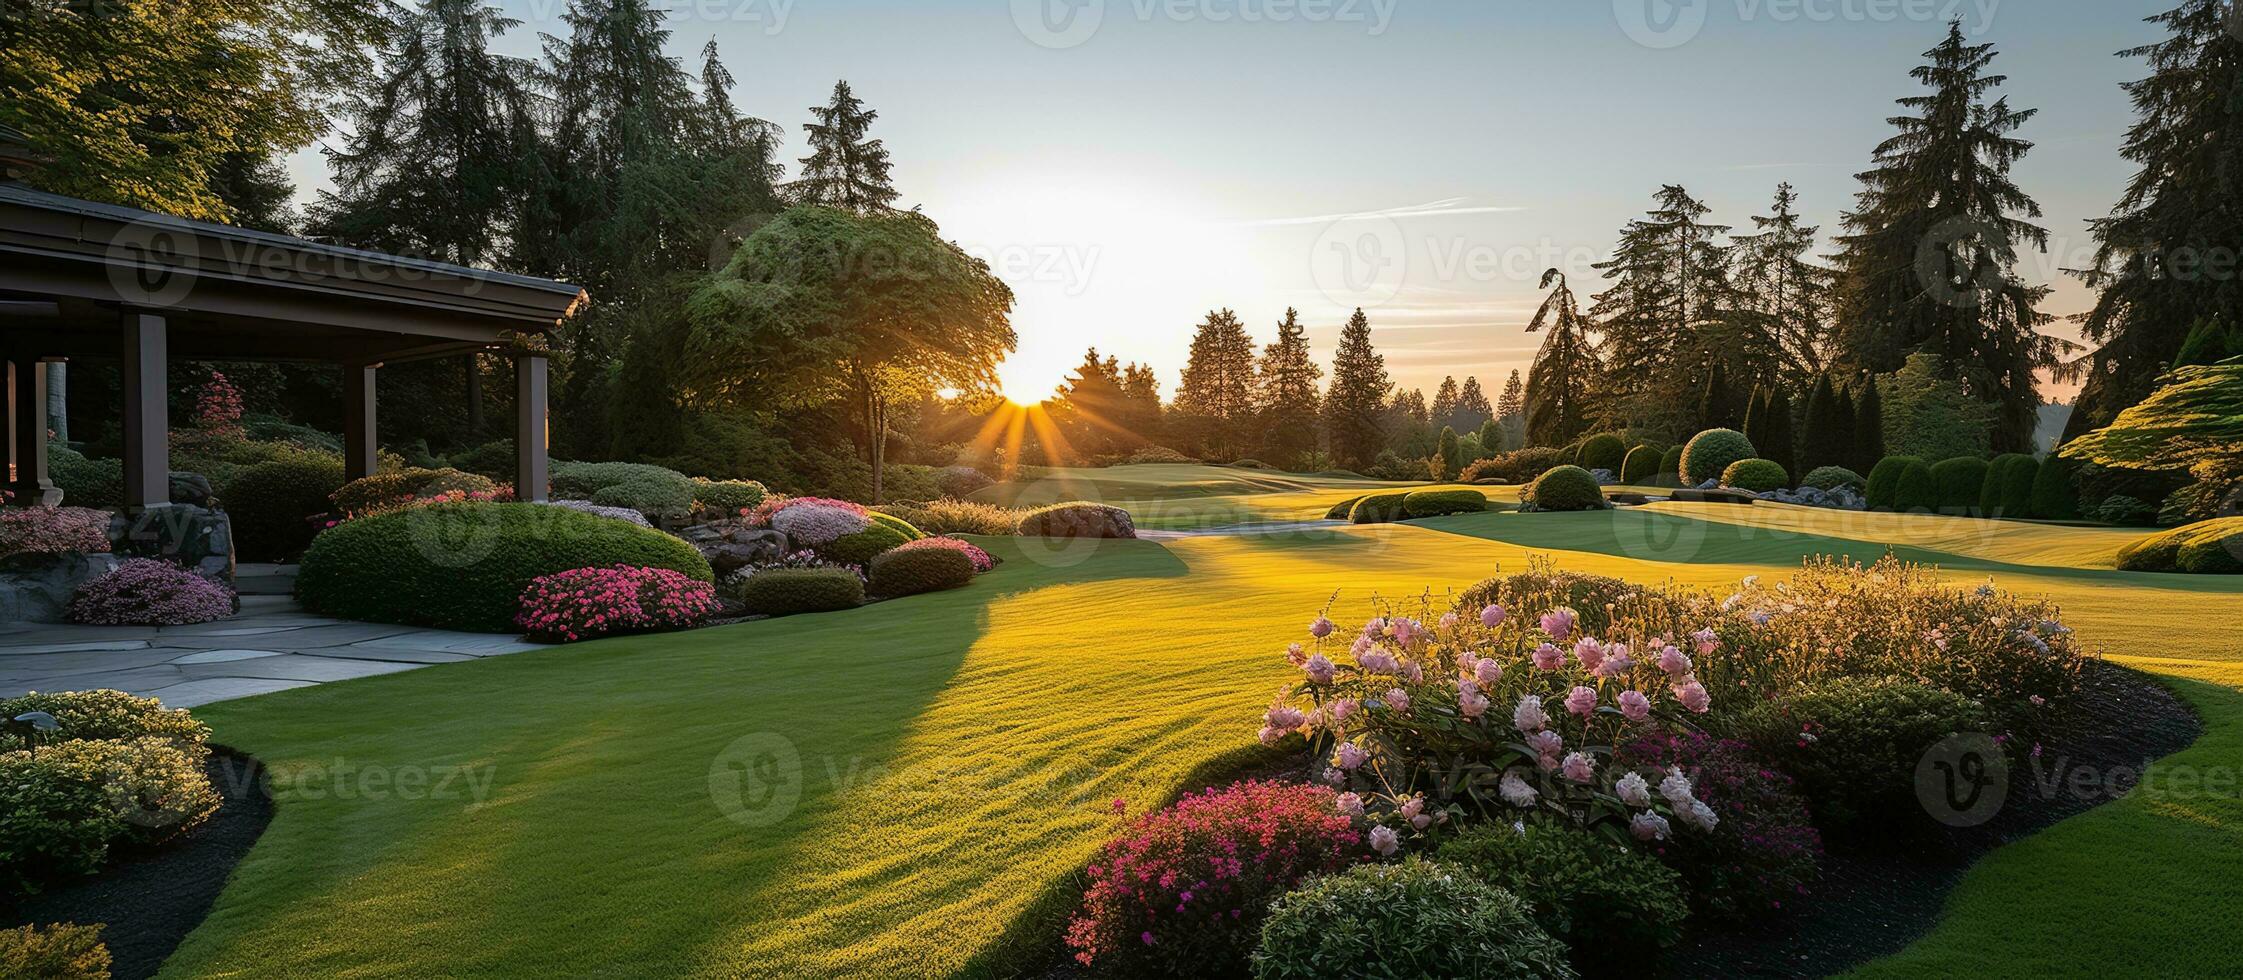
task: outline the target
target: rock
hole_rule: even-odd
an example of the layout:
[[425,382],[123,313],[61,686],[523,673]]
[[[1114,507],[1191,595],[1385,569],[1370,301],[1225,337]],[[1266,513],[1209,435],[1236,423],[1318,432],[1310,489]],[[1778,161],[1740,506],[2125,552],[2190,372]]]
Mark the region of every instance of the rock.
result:
[[116,569],[118,557],[104,553],[67,552],[55,554],[19,554],[0,559],[0,622],[62,623],[66,621],[67,606],[80,584]]
[[753,563],[776,560],[789,553],[790,547],[786,535],[774,530],[751,527],[739,521],[720,521],[685,528],[678,535],[695,547],[709,562],[715,574],[720,578],[737,569]]
[[181,565],[206,578],[232,589],[235,581],[235,558],[229,517],[222,511],[189,504],[150,508],[135,516],[113,516],[110,533],[114,551],[122,555],[163,559]]
[[207,509],[213,505],[214,494],[211,482],[206,476],[192,472],[172,471],[169,475],[169,499],[171,503],[188,505]]
[[1741,491],[1726,489],[1678,489],[1672,495],[1670,499],[1676,502],[1699,502],[1750,505],[1759,499],[1756,495]]

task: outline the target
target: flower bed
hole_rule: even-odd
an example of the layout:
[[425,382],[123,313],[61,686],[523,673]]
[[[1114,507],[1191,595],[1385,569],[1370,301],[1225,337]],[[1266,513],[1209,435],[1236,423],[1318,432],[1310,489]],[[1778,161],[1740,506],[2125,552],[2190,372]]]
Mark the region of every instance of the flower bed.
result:
[[112,546],[107,534],[112,520],[108,512],[89,508],[32,506],[0,509],[0,557],[18,554],[56,554],[68,552],[109,552]]
[[106,864],[115,846],[158,844],[203,822],[217,807],[219,798],[203,769],[206,729],[181,712],[164,712],[157,702],[108,690],[27,696],[0,701],[7,718],[32,710],[51,713],[61,728],[37,736],[34,746],[15,745],[0,753],[0,823],[0,878],[15,895],[32,894],[55,880],[93,873]]
[[522,594],[517,623],[533,639],[567,643],[609,635],[682,629],[719,610],[714,586],[671,569],[617,565],[608,567],[582,568],[541,576],[531,581]]
[[72,622],[95,625],[142,625],[171,626],[210,622],[233,614],[235,598],[229,589],[167,561],[129,557],[116,568],[79,586],[67,612]]

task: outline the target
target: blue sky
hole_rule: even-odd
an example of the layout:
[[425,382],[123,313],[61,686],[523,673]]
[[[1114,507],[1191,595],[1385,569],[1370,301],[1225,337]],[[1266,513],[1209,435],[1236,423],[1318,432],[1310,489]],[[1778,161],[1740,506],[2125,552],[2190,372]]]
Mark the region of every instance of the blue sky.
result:
[[[1568,267],[1585,297],[1620,225],[1643,210],[1660,183],[1682,183],[1715,207],[1715,219],[1747,229],[1780,180],[1795,184],[1807,215],[1833,231],[1897,98],[1915,90],[1908,73],[1956,15],[1975,38],[1997,42],[2012,104],[2041,110],[2022,135],[2040,144],[2016,176],[2045,208],[2052,254],[2029,257],[2027,277],[2057,282],[2050,312],[2077,313],[2091,298],[2055,269],[2084,262],[2086,220],[2106,213],[2133,169],[2117,152],[2132,112],[2119,85],[2142,69],[2114,52],[2157,37],[2142,20],[2168,0],[1495,0],[675,0],[672,46],[687,61],[713,35],[739,82],[734,97],[746,110],[788,128],[787,163],[802,155],[800,124],[842,77],[878,112],[904,205],[919,205],[1015,286],[1021,349],[1003,373],[1015,397],[1041,397],[1088,347],[1155,365],[1172,386],[1194,323],[1215,306],[1236,309],[1261,343],[1288,305],[1300,308],[1322,359],[1349,308],[1365,305],[1397,381],[1430,389],[1445,374],[1476,374],[1492,387],[1530,357],[1538,338],[1523,333],[1544,267]],[[538,31],[560,32],[561,0],[502,0],[523,23],[502,46],[532,55]],[[322,179],[316,151],[295,161],[308,189]]]

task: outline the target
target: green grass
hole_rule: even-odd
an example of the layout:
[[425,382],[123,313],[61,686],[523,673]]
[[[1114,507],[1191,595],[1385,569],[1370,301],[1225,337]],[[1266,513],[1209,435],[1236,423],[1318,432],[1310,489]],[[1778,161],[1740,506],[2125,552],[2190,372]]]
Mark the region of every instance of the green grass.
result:
[[[1372,590],[1397,595],[1461,587],[1544,554],[1580,571],[1718,587],[1747,574],[1781,575],[1818,550],[1873,555],[1882,526],[1826,511],[1658,508],[1591,514],[1478,514],[1386,525],[1144,542],[985,541],[1007,563],[967,588],[866,607],[659,637],[618,639],[273,694],[201,708],[220,740],[260,755],[283,776],[309,767],[406,774],[464,765],[490,779],[482,799],[413,800],[285,791],[274,823],[164,973],[168,976],[676,975],[1003,975],[1047,948],[1066,913],[1075,872],[1116,824],[1106,804],[1121,797],[1136,810],[1168,799],[1250,745],[1253,717],[1290,673],[1277,653],[1338,587],[1351,614]],[[1993,856],[1969,874],[1937,932],[1869,972],[1884,975],[2236,974],[2243,952],[2227,941],[2243,870],[2243,806],[2230,796],[2186,801],[2140,795],[2068,821]],[[2054,597],[2087,644],[2173,681],[2208,718],[2207,738],[2165,764],[2243,768],[2243,589],[2235,578],[2119,573],[2089,561],[2109,531],[1971,522],[1903,527],[1914,557],[1942,562],[1956,578]],[[729,820],[710,779],[744,737],[791,748],[800,767],[758,771],[799,794],[782,818],[755,826]],[[1340,493],[1316,486],[1242,496]]]
[[[973,500],[1019,506],[1040,506],[1062,500],[1088,500],[1120,506],[1130,511],[1138,527],[1147,530],[1196,530],[1254,524],[1321,520],[1330,508],[1341,501],[1388,488],[1449,489],[1459,485],[1371,480],[1351,473],[1300,474],[1203,464],[1143,464],[1102,468],[1041,468],[1020,479],[997,484],[972,494]],[[1517,503],[1517,487],[1470,487],[1487,493],[1491,501]]]

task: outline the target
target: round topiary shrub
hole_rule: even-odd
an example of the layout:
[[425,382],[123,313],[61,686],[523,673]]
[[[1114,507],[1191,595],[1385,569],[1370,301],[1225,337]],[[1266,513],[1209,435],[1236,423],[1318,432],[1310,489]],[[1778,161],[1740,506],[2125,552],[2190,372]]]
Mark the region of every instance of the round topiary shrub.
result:
[[868,589],[871,594],[892,598],[962,587],[971,583],[976,570],[972,561],[963,551],[941,548],[921,548],[904,550],[893,550],[872,559],[868,569]]
[[1916,797],[1916,770],[1927,749],[1953,735],[1992,732],[1993,720],[1979,702],[1911,678],[1841,677],[1804,685],[1776,699],[1751,707],[1739,721],[1739,730],[1761,755],[1796,780],[1823,832],[1855,834],[1878,828],[1924,827],[1930,819]]
[[1347,517],[1352,524],[1390,523],[1408,518],[1407,506],[1408,492],[1391,492],[1370,494],[1358,499],[1351,508]]
[[1064,538],[1110,538],[1127,539],[1136,537],[1133,520],[1127,511],[1117,507],[1086,502],[1057,503],[1029,512],[1020,518],[1017,528],[1019,535]]
[[1897,474],[1892,495],[1891,509],[1902,513],[1928,513],[1936,510],[1939,501],[1938,488],[1930,465],[1920,459],[1909,457]]
[[1580,511],[1602,509],[1608,506],[1596,478],[1586,470],[1576,466],[1567,465],[1554,468],[1542,474],[1522,492],[1522,501],[1538,512]]
[[1482,492],[1469,490],[1431,490],[1413,492],[1406,495],[1403,504],[1406,515],[1410,518],[1423,518],[1466,513],[1478,513],[1486,510],[1487,498]]
[[1617,472],[1621,470],[1628,448],[1623,439],[1618,434],[1602,433],[1590,437],[1582,443],[1576,463],[1585,469],[1595,470],[1600,469]]
[[1656,476],[1665,479],[1669,479],[1679,482],[1679,476],[1684,447],[1679,445],[1669,447],[1660,456],[1659,466]]
[[1547,980],[1577,976],[1566,957],[1566,947],[1533,923],[1527,901],[1451,866],[1412,858],[1398,865],[1363,865],[1340,875],[1321,878],[1279,900],[1271,909],[1253,960],[1256,980],[1327,978],[1473,977],[1488,980]]
[[916,539],[893,524],[874,520],[862,530],[841,536],[812,548],[821,558],[844,565],[864,566],[877,556]]
[[235,600],[229,589],[176,565],[155,559],[127,558],[114,569],[79,586],[68,607],[69,621],[82,624],[174,626],[210,622],[233,614]]
[[1902,474],[1913,464],[1920,464],[1924,462],[1920,457],[1904,455],[1886,456],[1874,465],[1865,483],[1864,494],[1866,501],[1872,510],[1896,510],[1898,489]]
[[1757,457],[1757,451],[1745,435],[1732,429],[1719,428],[1701,431],[1686,444],[1679,462],[1679,474],[1683,485],[1694,487],[1718,478],[1735,462]]
[[2030,515],[2036,519],[2066,521],[2080,519],[2079,496],[2074,479],[2076,467],[2072,461],[2052,451],[2041,460],[2036,469],[2031,498]]
[[735,516],[760,504],[768,497],[768,490],[763,484],[750,480],[711,480],[703,478],[694,478],[690,489],[694,504],[703,510]]
[[1973,516],[1978,514],[1978,504],[1990,467],[1988,461],[1974,457],[1958,457],[1940,461],[1931,466],[1935,500],[1934,509],[1939,513],[1957,516]]
[[591,499],[602,488],[625,483],[665,483],[682,490],[689,501],[693,491],[692,481],[682,473],[666,467],[640,463],[553,461],[548,481],[554,495],[580,499]]
[[945,536],[930,536],[907,543],[891,550],[890,554],[927,549],[945,549],[965,555],[977,574],[993,570],[997,561],[984,549],[961,539]]
[[498,488],[495,482],[486,477],[453,469],[407,468],[364,477],[342,485],[331,497],[336,510],[346,515],[358,515],[418,498],[427,498],[454,491],[470,494],[491,494]]
[[571,642],[604,636],[682,629],[720,609],[714,586],[671,569],[621,566],[575,569],[538,577],[523,590],[516,622],[531,638],[551,642]]
[[1980,491],[1977,507],[1980,514],[1987,517],[2025,517],[2029,513],[2032,484],[2039,467],[2035,456],[2019,453],[2008,453],[1996,457],[1989,466]]
[[1441,844],[1437,860],[1469,873],[1488,884],[1531,900],[1531,917],[1547,934],[1569,947],[1573,962],[1586,973],[1601,975],[1626,964],[1647,962],[1680,940],[1688,910],[1679,876],[1660,862],[1612,840],[1570,828],[1535,826],[1521,831],[1502,825],[1481,825]]
[[1663,452],[1647,444],[1639,444],[1631,449],[1625,458],[1619,471],[1619,481],[1625,485],[1644,485],[1659,474]]
[[1863,492],[1867,484],[1863,477],[1846,467],[1832,465],[1819,467],[1809,472],[1801,482],[1801,486],[1827,491],[1832,491],[1842,488],[1849,489],[1857,493]]
[[477,503],[432,504],[348,521],[321,534],[305,554],[297,581],[297,597],[312,612],[351,619],[484,632],[511,632],[522,591],[537,577],[580,568],[617,565],[672,569],[701,582],[713,581],[709,564],[690,544],[656,530],[569,509],[526,503]]
[[1344,499],[1333,505],[1325,514],[1325,520],[1349,520],[1353,508],[1363,498],[1359,496]]
[[738,599],[748,612],[774,616],[851,609],[865,602],[865,583],[854,571],[844,568],[775,568],[758,572],[741,583],[738,589]]
[[320,529],[332,507],[331,497],[344,485],[342,461],[333,457],[305,454],[247,467],[219,492],[229,518],[238,559],[263,562],[291,560],[303,552]]
[[2221,573],[2243,572],[2243,516],[2200,522],[2145,536],[2122,547],[2116,555],[2116,568],[2128,571]]
[[1739,460],[1731,464],[1722,473],[1721,482],[1723,486],[1756,493],[1785,489],[1789,486],[1789,474],[1781,464],[1774,461],[1760,458]]

